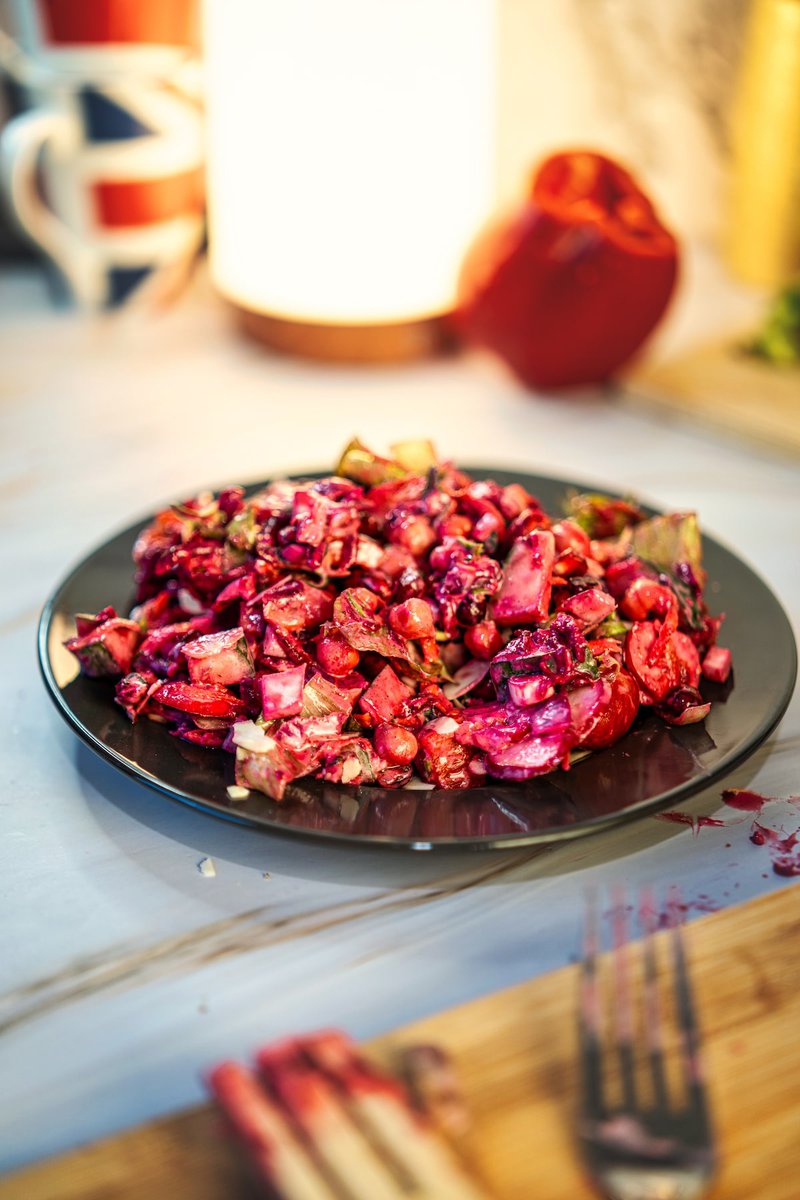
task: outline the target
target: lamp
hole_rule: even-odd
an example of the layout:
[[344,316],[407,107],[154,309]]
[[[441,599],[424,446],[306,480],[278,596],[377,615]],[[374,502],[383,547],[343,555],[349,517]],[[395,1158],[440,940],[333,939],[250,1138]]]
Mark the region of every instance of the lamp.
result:
[[492,208],[494,185],[494,0],[205,0],[204,18],[207,80],[209,247],[212,277],[218,289],[236,308],[246,329],[281,349],[329,359],[381,360],[411,358],[430,350],[442,339],[443,317],[452,305],[456,276],[465,248]]

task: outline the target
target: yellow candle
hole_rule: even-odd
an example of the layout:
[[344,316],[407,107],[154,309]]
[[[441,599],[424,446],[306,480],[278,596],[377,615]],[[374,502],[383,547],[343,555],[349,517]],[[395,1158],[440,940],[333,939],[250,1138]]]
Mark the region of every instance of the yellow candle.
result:
[[732,122],[733,154],[730,201],[725,251],[731,270],[748,282],[773,286],[781,285],[800,272],[800,0],[756,0],[751,10]]

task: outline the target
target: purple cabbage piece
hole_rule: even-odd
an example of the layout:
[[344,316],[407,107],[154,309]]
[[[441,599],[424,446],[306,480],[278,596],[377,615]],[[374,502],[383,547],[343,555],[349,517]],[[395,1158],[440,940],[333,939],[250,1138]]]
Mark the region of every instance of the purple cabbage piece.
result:
[[179,669],[183,669],[183,661],[182,650],[185,643],[196,635],[191,622],[186,621],[164,626],[149,632],[139,647],[133,663],[134,669],[138,671],[150,671],[163,679],[173,676]]
[[530,737],[559,737],[574,745],[571,708],[567,696],[562,693],[524,709],[510,703],[497,703],[465,709],[455,737],[459,743],[472,746],[489,754],[491,759],[496,759],[516,744]]
[[528,710],[529,715],[530,729],[532,733],[540,736],[549,735],[565,734],[572,729],[572,717],[570,705],[567,695],[562,693],[544,701]]
[[570,679],[575,672],[576,664],[581,664],[587,659],[588,645],[575,620],[566,613],[558,613],[547,628],[535,630],[520,630],[492,660],[490,670],[493,683],[500,699],[508,697],[508,680],[513,675],[519,676],[531,674],[545,675],[554,683],[563,683]]
[[511,780],[526,780],[552,771],[564,762],[575,741],[568,732],[542,736],[533,735],[514,744],[495,756],[490,755],[488,761],[489,774],[496,778]]
[[459,627],[466,627],[478,623],[485,616],[488,603],[502,585],[502,569],[497,561],[483,553],[483,546],[460,539],[448,537],[432,551],[429,561],[433,595],[436,601],[441,625],[446,633],[453,635]]
[[118,681],[115,690],[115,698],[132,722],[141,714],[154,691],[160,686],[160,680],[150,671],[140,672],[136,671],[128,674]]

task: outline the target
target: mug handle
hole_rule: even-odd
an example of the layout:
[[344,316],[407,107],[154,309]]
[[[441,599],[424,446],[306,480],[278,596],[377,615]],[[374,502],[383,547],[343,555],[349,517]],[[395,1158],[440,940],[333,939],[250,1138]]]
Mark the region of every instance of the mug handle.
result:
[[76,299],[87,306],[95,306],[99,299],[95,294],[95,274],[90,253],[77,237],[42,200],[36,182],[37,163],[42,147],[51,140],[70,139],[74,133],[73,123],[66,114],[53,109],[42,108],[16,115],[0,133],[0,179],[10,203],[11,208],[22,228],[65,275]]

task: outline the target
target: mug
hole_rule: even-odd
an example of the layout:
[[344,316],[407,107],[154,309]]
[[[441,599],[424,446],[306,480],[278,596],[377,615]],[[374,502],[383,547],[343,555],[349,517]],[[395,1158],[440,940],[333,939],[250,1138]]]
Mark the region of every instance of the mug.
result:
[[164,298],[185,276],[204,238],[204,130],[200,105],[185,83],[197,61],[196,0],[6,0],[2,16],[6,65],[25,86],[30,109],[9,121],[0,138],[0,173],[13,210],[25,231],[64,275],[76,300],[85,307],[100,308]]

